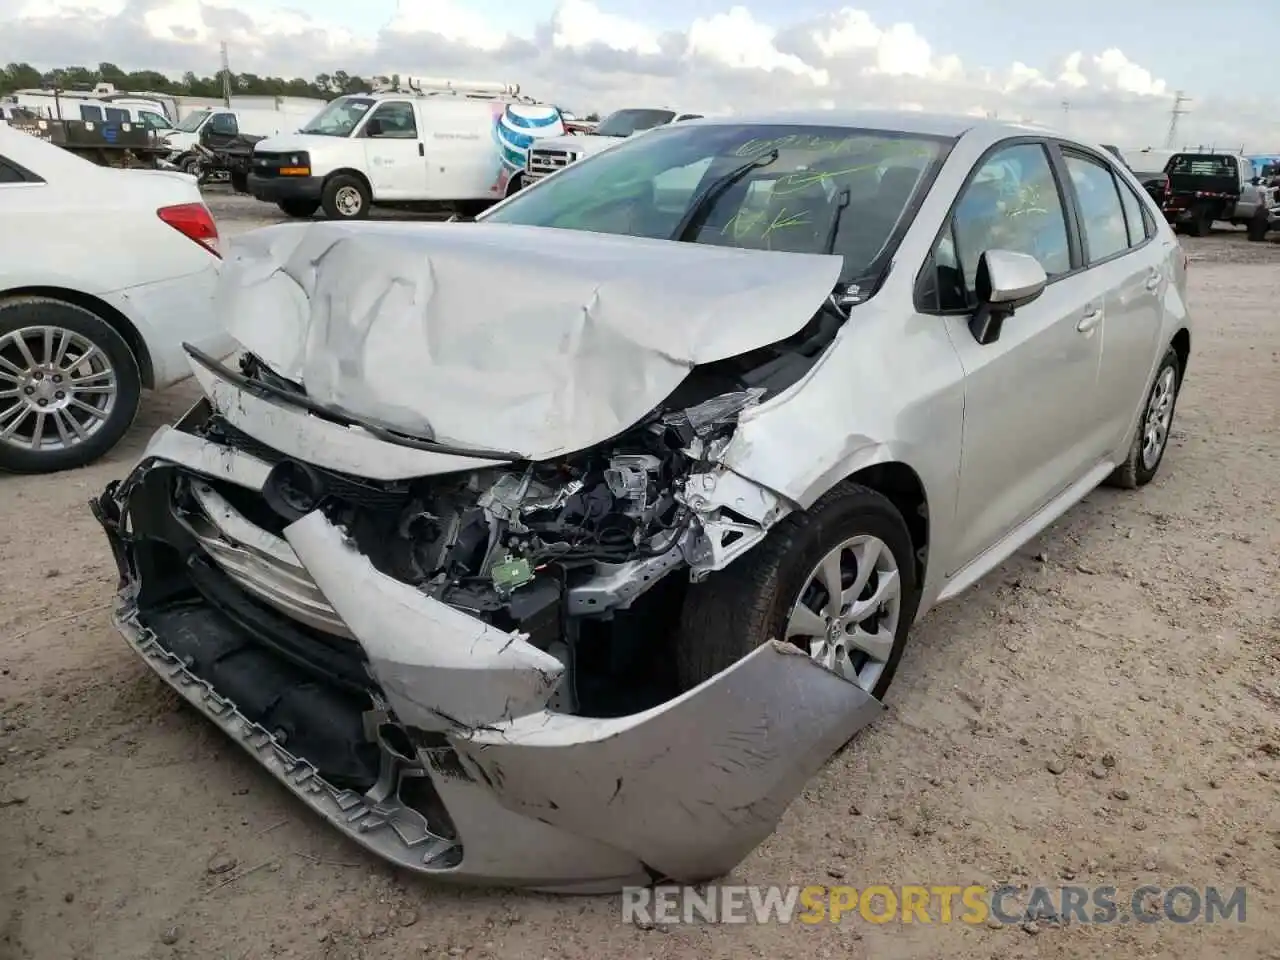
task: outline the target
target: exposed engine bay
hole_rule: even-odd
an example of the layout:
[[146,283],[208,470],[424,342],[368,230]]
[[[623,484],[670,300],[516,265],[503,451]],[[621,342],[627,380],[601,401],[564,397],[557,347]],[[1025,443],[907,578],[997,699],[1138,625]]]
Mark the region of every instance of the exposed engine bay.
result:
[[[676,694],[663,652],[647,640],[644,658],[628,656],[628,634],[643,625],[648,636],[673,634],[684,589],[754,545],[787,510],[775,497],[718,466],[740,414],[761,401],[769,388],[743,385],[742,372],[722,364],[691,381],[652,415],[606,444],[548,462],[523,462],[403,481],[383,482],[341,474],[271,452],[214,413],[194,430],[221,445],[256,453],[274,463],[259,496],[218,483],[218,495],[260,527],[278,536],[288,524],[319,508],[380,571],[501,630],[520,632],[567,665],[567,679],[555,701],[561,710],[613,716]],[[827,310],[802,339],[809,350],[777,349],[769,359],[792,359],[788,373],[807,367],[816,335],[827,340],[833,327]],[[286,381],[248,353],[239,361],[242,376],[305,397],[302,386]],[[725,386],[740,388],[707,397],[707,393]],[[179,492],[179,500],[192,501],[190,490]],[[686,570],[688,575],[666,579],[675,570]],[[682,399],[706,397],[686,407]]]

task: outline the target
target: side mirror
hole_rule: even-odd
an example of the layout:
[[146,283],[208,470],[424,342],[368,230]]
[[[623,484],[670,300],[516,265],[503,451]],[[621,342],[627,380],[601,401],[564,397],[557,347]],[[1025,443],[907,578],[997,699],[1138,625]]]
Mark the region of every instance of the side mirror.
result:
[[975,280],[978,307],[969,323],[971,332],[977,342],[984,345],[994,342],[999,338],[1004,320],[1019,308],[1033,301],[1042,294],[1048,282],[1048,277],[1039,261],[1027,254],[1006,250],[986,250],[980,257]]
[[1250,181],[1250,185],[1256,186],[1260,185],[1262,181],[1262,178],[1258,176],[1254,176]]
[[383,134],[383,130],[381,122],[378,118],[374,117],[369,119],[366,124],[364,130],[364,136],[367,138],[374,138],[379,137]]

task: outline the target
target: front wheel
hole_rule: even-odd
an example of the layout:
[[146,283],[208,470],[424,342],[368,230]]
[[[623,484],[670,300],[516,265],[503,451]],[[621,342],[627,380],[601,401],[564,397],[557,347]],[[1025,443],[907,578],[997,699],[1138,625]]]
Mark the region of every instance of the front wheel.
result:
[[346,220],[363,219],[368,217],[372,199],[368,188],[363,181],[354,176],[343,174],[339,174],[328,180],[323,191],[321,204],[327,217],[331,219]]
[[140,400],[141,382],[137,361],[124,339],[100,317],[83,308],[45,297],[23,297],[0,303],[0,470],[19,473],[48,473],[83,466],[101,457],[119,442],[133,421]]
[[1181,381],[1181,366],[1177,352],[1170,346],[1162,359],[1148,394],[1125,461],[1104,481],[1107,485],[1124,489],[1133,489],[1150,483],[1158,470],[1166,449]]
[[848,480],[833,489],[808,511],[783,519],[760,545],[702,583],[688,587],[675,653],[680,688],[686,691],[728,667],[770,639],[791,643],[876,698],[884,697],[899,663],[920,600],[911,535],[900,513],[885,496]]
[[1247,224],[1247,240],[1255,242],[1263,241],[1269,229],[1269,210],[1265,207],[1261,207]]

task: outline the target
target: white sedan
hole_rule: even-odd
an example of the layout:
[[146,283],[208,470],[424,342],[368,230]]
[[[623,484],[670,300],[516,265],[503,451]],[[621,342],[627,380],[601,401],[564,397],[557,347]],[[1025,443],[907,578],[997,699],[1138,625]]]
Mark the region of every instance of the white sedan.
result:
[[222,262],[216,225],[193,179],[181,174],[99,167],[47,142],[0,124],[0,397],[0,471],[42,473],[86,465],[105,454],[123,437],[135,415],[143,388],[160,389],[190,375],[181,344],[186,340],[220,356],[232,347],[213,315],[211,294]]

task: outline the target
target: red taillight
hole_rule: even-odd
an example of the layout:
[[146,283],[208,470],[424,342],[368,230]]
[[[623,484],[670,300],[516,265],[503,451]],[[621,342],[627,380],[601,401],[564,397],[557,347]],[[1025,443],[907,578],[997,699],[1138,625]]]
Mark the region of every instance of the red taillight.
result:
[[221,257],[218,229],[210,212],[204,204],[196,202],[163,207],[156,212],[161,220],[187,237],[204,247],[215,256]]

